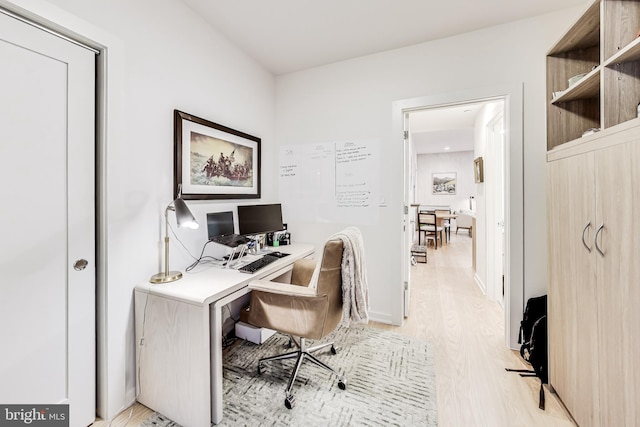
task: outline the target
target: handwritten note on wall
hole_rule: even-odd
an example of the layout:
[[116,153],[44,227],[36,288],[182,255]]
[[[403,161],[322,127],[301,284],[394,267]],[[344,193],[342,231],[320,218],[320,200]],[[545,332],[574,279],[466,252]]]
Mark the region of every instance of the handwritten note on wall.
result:
[[364,140],[331,143],[283,146],[280,152],[280,197],[284,205],[286,214],[293,220],[331,222],[362,224],[377,224],[378,215],[376,202],[379,198],[379,184],[380,170],[378,141]]
[[368,207],[372,204],[371,195],[371,172],[378,173],[378,169],[372,169],[370,162],[372,155],[370,149],[366,144],[354,142],[346,142],[344,143],[336,143],[335,159],[336,169],[336,179],[335,188],[337,207],[342,208],[364,208]]

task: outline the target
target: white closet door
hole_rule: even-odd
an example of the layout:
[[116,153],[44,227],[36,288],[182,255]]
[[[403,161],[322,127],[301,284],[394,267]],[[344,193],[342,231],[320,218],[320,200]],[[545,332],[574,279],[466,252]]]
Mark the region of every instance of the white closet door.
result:
[[[0,379],[0,402],[7,404],[70,404],[70,426],[86,426],[95,420],[95,326],[94,131],[95,55],[90,51],[0,13],[0,174],[2,207],[0,211],[0,268],[2,272],[0,306]],[[79,270],[73,268],[77,260],[87,260],[86,268]]]

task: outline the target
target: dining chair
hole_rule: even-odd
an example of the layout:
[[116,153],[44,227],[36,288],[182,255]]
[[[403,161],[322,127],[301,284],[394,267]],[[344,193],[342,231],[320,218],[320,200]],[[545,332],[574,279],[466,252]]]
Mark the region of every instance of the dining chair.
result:
[[[450,219],[447,218],[442,220],[442,228],[443,226],[446,241],[448,242],[451,240],[450,236],[451,224]],[[450,214],[452,210],[448,209],[450,210],[435,210],[436,216],[439,214]]]
[[[425,234],[425,241],[433,239],[436,251],[438,247],[438,239],[440,240],[440,244],[442,245],[443,231],[443,227],[437,226],[436,221],[436,213],[433,211],[426,212],[419,212],[419,228],[420,232]],[[419,244],[420,242],[420,236],[419,238]]]

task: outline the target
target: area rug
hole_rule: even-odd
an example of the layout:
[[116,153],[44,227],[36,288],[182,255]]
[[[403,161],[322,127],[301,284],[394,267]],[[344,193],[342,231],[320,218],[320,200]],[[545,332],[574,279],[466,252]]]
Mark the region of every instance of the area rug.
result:
[[[321,342],[334,341],[338,352],[333,356],[328,348],[315,354],[323,361],[344,375],[347,383],[346,391],[339,389],[337,378],[308,361],[303,365],[294,385],[295,406],[290,410],[284,406],[285,389],[295,360],[270,362],[266,371],[260,376],[257,371],[258,359],[287,351],[288,337],[280,334],[275,335],[260,346],[244,340],[228,351],[224,358],[224,405],[222,426],[437,426],[437,419],[434,366],[432,349],[428,343],[370,327],[353,326],[349,328],[340,327]],[[178,425],[160,414],[155,413],[141,425],[147,427],[174,427]],[[314,344],[308,340],[309,348]]]

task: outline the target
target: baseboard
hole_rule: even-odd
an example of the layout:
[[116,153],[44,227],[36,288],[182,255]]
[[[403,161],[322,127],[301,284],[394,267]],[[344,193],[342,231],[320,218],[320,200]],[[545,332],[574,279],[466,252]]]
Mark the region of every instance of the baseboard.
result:
[[485,297],[487,293],[486,286],[482,281],[476,272],[474,275],[474,279],[476,283],[480,289],[484,296],[485,294]]
[[395,325],[392,318],[389,314],[385,313],[381,313],[377,312],[369,311],[369,319],[372,321],[393,325]]
[[136,403],[137,399],[136,392],[136,388],[128,390],[125,394],[125,403],[123,407],[119,410],[109,419],[104,421],[109,421],[109,427],[115,418],[116,418],[126,411],[131,410],[133,405]]

